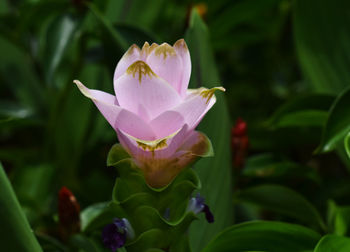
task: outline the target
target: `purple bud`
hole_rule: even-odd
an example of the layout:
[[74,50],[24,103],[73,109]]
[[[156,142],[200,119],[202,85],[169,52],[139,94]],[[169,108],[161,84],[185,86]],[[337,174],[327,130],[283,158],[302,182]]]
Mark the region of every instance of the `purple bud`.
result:
[[102,236],[103,244],[112,251],[114,252],[119,248],[123,247],[124,246],[127,239],[132,239],[134,235],[134,233],[127,219],[123,218],[124,219],[120,219],[116,218],[112,223],[105,226],[102,232]]
[[204,204],[204,207],[203,212],[205,213],[205,217],[208,223],[213,223],[214,221],[214,216],[210,210],[208,205]]
[[203,197],[202,198],[198,192],[197,196],[190,199],[187,211],[191,211],[197,214],[204,211],[207,222],[210,223],[214,222],[214,217],[212,213],[209,208],[209,206],[205,204],[205,200]]

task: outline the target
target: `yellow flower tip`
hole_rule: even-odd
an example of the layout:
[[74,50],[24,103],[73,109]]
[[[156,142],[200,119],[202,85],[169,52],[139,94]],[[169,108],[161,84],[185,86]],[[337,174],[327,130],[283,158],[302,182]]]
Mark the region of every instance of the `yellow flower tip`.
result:
[[221,87],[216,87],[209,89],[205,89],[200,92],[200,94],[203,98],[207,99],[206,103],[207,105],[210,100],[214,95],[215,91],[219,90],[220,91],[224,92],[226,91],[225,88]]
[[126,73],[131,75],[132,74],[135,79],[136,74],[137,75],[140,83],[141,85],[142,77],[143,76],[147,76],[150,78],[152,78],[152,76],[157,76],[147,64],[143,61],[140,60],[135,62],[127,68]]
[[164,43],[162,44],[156,48],[155,49],[155,55],[161,57],[159,56],[163,56],[164,61],[168,56],[175,56],[176,54],[176,52],[174,48],[168,44],[166,43]]
[[188,50],[188,49],[187,45],[184,39],[180,39],[178,40],[174,43],[173,47],[180,48],[184,48],[182,49]]
[[135,49],[136,51],[140,51],[140,49],[136,44],[132,44],[129,48],[125,54],[125,56],[129,56],[133,54],[134,54]]
[[215,87],[217,91],[218,90],[224,92],[227,90],[223,87]]
[[151,44],[153,45],[149,45],[149,43],[147,42],[145,42],[141,50],[141,54],[147,57],[157,46],[158,48],[158,44],[154,43]]
[[94,99],[94,97],[92,97],[88,89],[89,88],[87,88],[78,80],[73,80],[73,83],[76,84],[79,89],[83,95],[91,99]]

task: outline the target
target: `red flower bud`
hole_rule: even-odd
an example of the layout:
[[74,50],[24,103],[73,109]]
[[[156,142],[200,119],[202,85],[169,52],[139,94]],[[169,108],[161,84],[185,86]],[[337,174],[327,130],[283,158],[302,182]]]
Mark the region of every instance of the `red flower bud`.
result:
[[60,229],[63,239],[68,236],[72,234],[76,233],[80,231],[80,206],[75,197],[70,190],[65,187],[62,187],[59,192],[58,197],[58,212]]
[[245,121],[244,121],[240,118],[238,118],[235,125],[232,127],[231,132],[231,139],[232,155],[233,163],[235,167],[241,168],[244,166],[245,160],[245,156],[246,156],[249,145],[249,139],[247,135],[246,136],[247,129],[247,125]]
[[236,122],[236,123],[232,129],[232,136],[238,137],[246,135],[247,125],[245,121],[244,121],[240,118],[238,118]]

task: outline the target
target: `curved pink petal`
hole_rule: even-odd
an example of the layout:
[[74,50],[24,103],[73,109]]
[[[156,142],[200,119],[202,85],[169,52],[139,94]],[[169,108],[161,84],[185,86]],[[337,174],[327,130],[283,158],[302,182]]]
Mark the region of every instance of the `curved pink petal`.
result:
[[133,44],[122,57],[118,63],[114,73],[114,84],[116,80],[126,72],[127,68],[131,65],[136,61],[141,59],[141,51],[139,47],[137,45]]
[[148,184],[154,187],[161,187],[170,183],[180,171],[195,161],[200,156],[210,154],[211,146],[210,142],[204,134],[195,131],[188,133],[188,128],[185,124],[182,129],[174,136],[166,139],[166,144],[157,149],[150,150],[138,142],[121,131],[118,131],[118,137],[120,142],[133,158],[138,166],[143,172]]
[[153,140],[157,138],[151,127],[138,116],[135,114],[115,104],[116,100],[114,96],[104,92],[97,90],[89,89],[80,82],[76,80],[74,82],[85,96],[93,100],[93,101],[102,114],[110,124],[115,130],[120,129],[133,137],[145,140]]
[[186,124],[188,124],[190,130],[194,129],[198,124],[207,112],[215,103],[216,99],[214,94],[215,90],[223,90],[223,88],[215,88],[209,89],[201,88],[191,92],[188,96],[182,103],[175,107],[170,110],[175,111],[180,113],[184,118]]
[[181,98],[177,92],[165,81],[157,76],[145,62],[141,61],[137,61],[128,68],[125,74],[118,78],[115,82],[115,86],[116,96],[121,107],[122,107],[135,113],[139,113],[139,106],[142,105],[148,112],[151,120],[163,112],[175,106],[181,102]]
[[147,58],[146,62],[151,68],[154,72],[173,86],[176,91],[180,94],[181,83],[182,79],[183,71],[183,65],[181,57],[176,51],[173,47],[166,43],[163,43],[153,49]]
[[184,126],[184,120],[183,116],[179,113],[174,111],[167,111],[154,118],[151,122],[150,120],[150,124],[153,130],[157,135],[158,138],[163,138],[168,136],[176,132]]
[[180,147],[184,142],[185,139],[188,134],[188,126],[184,125],[177,133],[164,138],[153,141],[142,141],[132,137],[127,134],[121,130],[117,130],[118,138],[120,142],[127,151],[133,158],[141,163],[146,160],[159,160],[168,158],[172,156]]
[[147,58],[155,48],[157,48],[159,45],[155,43],[151,43],[153,44],[151,45],[150,46],[148,42],[145,42],[141,50],[141,59],[139,59],[145,62],[146,62]]
[[188,48],[184,39],[181,39],[176,42],[175,43],[173,47],[177,53],[181,57],[182,61],[183,69],[182,67],[181,80],[179,86],[179,92],[182,98],[186,96],[186,91],[188,87],[191,73],[191,61],[190,54]]

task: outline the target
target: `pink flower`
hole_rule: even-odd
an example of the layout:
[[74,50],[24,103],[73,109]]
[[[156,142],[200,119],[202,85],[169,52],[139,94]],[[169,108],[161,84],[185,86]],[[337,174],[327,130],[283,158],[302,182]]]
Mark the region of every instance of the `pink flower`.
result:
[[184,168],[201,156],[208,154],[211,150],[210,142],[205,135],[194,130],[203,117],[216,101],[214,94],[215,90],[225,90],[221,87],[210,89],[201,88],[197,89],[188,89],[191,70],[191,63],[189,51],[184,40],[180,39],[172,46],[166,43],[159,45],[154,43],[150,46],[146,41],[141,50],[137,45],[132,45],[119,61],[114,74],[114,86],[115,96],[98,90],[89,89],[76,79],[74,82],[85,96],[91,99],[117,133],[120,142],[142,170],[149,185],[159,187],[166,185]]

